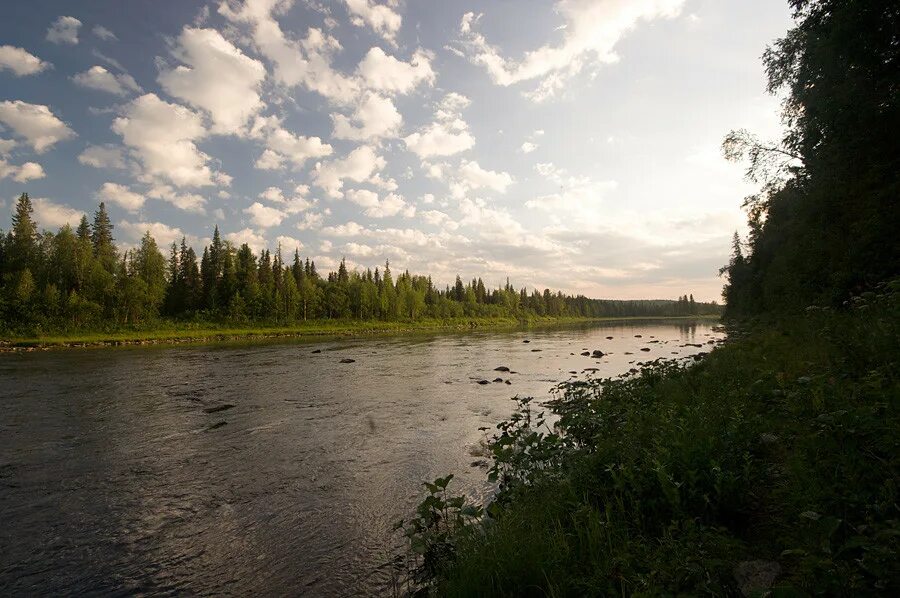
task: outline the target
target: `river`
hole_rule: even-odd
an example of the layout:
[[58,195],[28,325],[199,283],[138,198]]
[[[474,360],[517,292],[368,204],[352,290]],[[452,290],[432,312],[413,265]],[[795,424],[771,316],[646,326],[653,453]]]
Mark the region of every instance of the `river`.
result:
[[[384,593],[390,576],[385,564],[398,540],[391,532],[393,521],[409,513],[421,497],[421,481],[454,472],[451,489],[478,498],[490,493],[476,448],[483,434],[478,427],[493,426],[511,413],[514,395],[545,397],[554,383],[574,377],[619,375],[643,360],[684,357],[709,349],[720,336],[709,322],[630,321],[598,325],[519,331],[184,346],[83,349],[0,355],[0,590],[5,595],[120,595],[124,594],[231,595],[364,595]],[[600,360],[580,355],[597,348],[608,354]],[[505,382],[477,384],[501,376]],[[505,365],[516,373],[494,372]]]

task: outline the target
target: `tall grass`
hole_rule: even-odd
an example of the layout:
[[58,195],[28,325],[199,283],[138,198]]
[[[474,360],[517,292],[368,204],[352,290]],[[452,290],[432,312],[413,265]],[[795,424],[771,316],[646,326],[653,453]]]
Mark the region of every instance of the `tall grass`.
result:
[[[695,365],[657,363],[630,377],[561,384],[552,400],[537,408],[531,399],[520,399],[515,416],[500,424],[490,443],[499,493],[484,516],[457,526],[453,534],[431,539],[427,530],[409,533],[420,541],[420,563],[430,558],[430,571],[419,587],[446,596],[546,596],[696,594],[728,595],[740,593],[734,570],[741,561],[762,561],[779,572],[772,591],[779,595],[900,595],[900,418],[900,296],[896,284],[881,295],[866,295],[840,313],[812,309],[803,317],[734,332],[730,341]],[[545,424],[543,411],[551,413],[556,425]]]

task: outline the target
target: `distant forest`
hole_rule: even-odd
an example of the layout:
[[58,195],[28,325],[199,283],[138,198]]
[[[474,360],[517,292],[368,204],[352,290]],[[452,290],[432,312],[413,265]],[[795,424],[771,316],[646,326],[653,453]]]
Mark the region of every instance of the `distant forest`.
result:
[[11,230],[0,236],[0,330],[22,333],[118,328],[151,325],[160,318],[234,324],[290,324],[308,320],[341,319],[396,321],[433,319],[512,317],[524,320],[535,316],[574,317],[679,316],[721,313],[721,305],[694,301],[691,293],[674,300],[605,300],[566,295],[560,292],[516,289],[508,282],[500,288],[488,288],[480,278],[465,282],[457,275],[455,285],[438,288],[430,277],[402,272],[395,277],[386,261],[384,269],[349,270],[342,259],[337,272],[319,273],[314,262],[295,253],[286,260],[279,251],[264,250],[257,256],[246,243],[237,248],[220,237],[218,227],[201,257],[182,239],[180,245],[173,243],[166,257],[148,231],[137,247],[120,253],[114,242],[113,226],[102,202],[91,223],[84,216],[76,230],[67,225],[55,233],[39,231],[28,194],[21,194],[15,207]]

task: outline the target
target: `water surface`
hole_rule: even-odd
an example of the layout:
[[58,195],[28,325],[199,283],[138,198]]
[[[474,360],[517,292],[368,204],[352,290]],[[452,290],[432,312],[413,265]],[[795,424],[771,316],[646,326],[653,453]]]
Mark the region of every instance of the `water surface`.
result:
[[[479,426],[493,426],[511,413],[513,394],[543,397],[556,382],[585,375],[614,376],[655,357],[684,357],[710,348],[707,342],[719,337],[708,322],[632,322],[544,330],[331,340],[59,351],[0,355],[0,590],[6,595],[113,594],[346,595],[383,593],[390,576],[384,564],[397,540],[390,531],[394,520],[409,513],[420,497],[421,481],[454,472],[454,489],[480,498],[490,492],[476,448],[482,436]],[[579,355],[596,348],[609,354],[600,360]],[[478,379],[511,381],[479,385]],[[517,373],[494,372],[505,365]]]

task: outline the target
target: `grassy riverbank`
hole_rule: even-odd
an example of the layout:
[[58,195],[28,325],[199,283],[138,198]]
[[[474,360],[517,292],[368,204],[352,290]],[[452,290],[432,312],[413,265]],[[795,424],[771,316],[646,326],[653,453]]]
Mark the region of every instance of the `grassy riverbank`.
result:
[[512,318],[457,318],[444,320],[432,319],[398,322],[343,320],[317,320],[286,326],[234,326],[203,322],[197,323],[161,322],[151,328],[102,331],[82,331],[34,336],[0,338],[0,348],[14,349],[47,348],[200,342],[261,338],[295,338],[325,336],[350,336],[376,334],[390,334],[419,331],[494,330],[611,321],[646,320],[679,320],[714,319],[720,316],[693,316],[657,318],[638,317],[628,318],[533,317],[523,320]]
[[[900,589],[900,360],[900,291],[859,300],[845,313],[815,310],[787,321],[754,325],[692,367],[661,362],[630,378],[563,384],[554,400],[538,409],[526,398],[513,418],[499,425],[490,446],[501,491],[483,518],[478,509],[447,498],[446,479],[439,481],[406,528],[419,583],[447,596],[724,595],[752,594],[773,585],[776,595],[897,595]],[[553,431],[540,424],[544,408],[561,418]]]

